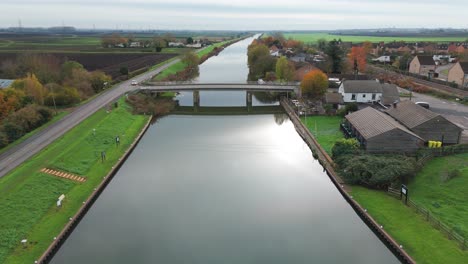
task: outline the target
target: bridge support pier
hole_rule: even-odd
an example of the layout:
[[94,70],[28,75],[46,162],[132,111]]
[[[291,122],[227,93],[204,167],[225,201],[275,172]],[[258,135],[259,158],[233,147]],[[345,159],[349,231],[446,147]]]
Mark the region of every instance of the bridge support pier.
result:
[[198,112],[198,109],[200,105],[200,95],[199,90],[194,90],[193,93],[193,105],[195,112]]
[[249,113],[250,111],[251,113],[252,107],[252,93],[247,91],[246,92],[246,105]]

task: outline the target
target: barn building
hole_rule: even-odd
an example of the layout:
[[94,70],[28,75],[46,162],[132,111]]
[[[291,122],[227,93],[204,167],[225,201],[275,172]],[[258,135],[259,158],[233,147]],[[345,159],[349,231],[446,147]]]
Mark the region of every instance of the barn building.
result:
[[361,144],[366,151],[372,153],[412,153],[424,146],[424,140],[420,137],[396,121],[390,116],[371,107],[368,107],[345,116],[346,121],[343,125],[348,132],[350,136],[354,136]]
[[411,101],[405,101],[395,104],[385,112],[387,113],[410,130],[422,138],[426,141],[441,141],[445,144],[455,144],[459,143],[463,129],[448,120],[439,114],[433,112],[416,104]]

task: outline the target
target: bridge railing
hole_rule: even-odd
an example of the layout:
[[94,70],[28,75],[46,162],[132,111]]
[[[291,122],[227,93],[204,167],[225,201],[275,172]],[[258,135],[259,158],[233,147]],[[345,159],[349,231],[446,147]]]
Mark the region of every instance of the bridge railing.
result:
[[172,81],[170,82],[146,82],[141,84],[144,86],[166,86],[187,85],[218,85],[222,84],[226,85],[230,84],[237,85],[256,85],[275,86],[297,86],[301,84],[298,82],[263,82],[251,81],[247,81],[243,83],[199,83],[192,81]]

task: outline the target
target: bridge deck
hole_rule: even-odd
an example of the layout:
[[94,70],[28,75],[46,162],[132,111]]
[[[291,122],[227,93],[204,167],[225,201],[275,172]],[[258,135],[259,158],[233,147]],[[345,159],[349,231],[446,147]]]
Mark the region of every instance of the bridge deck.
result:
[[234,84],[219,83],[203,84],[196,83],[190,84],[166,84],[148,83],[140,86],[140,90],[170,91],[182,91],[205,90],[234,90],[257,91],[279,91],[277,92],[286,91],[293,91],[299,88],[297,85],[266,84]]

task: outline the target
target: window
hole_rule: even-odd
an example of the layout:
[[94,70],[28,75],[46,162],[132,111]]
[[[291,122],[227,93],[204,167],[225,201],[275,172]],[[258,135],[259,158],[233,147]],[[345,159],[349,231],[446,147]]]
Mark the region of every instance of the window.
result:
[[351,100],[356,100],[356,94],[352,94]]
[[362,94],[364,95],[361,97],[366,98],[366,94]]
[[376,94],[372,94],[372,100],[375,100],[376,98]]

